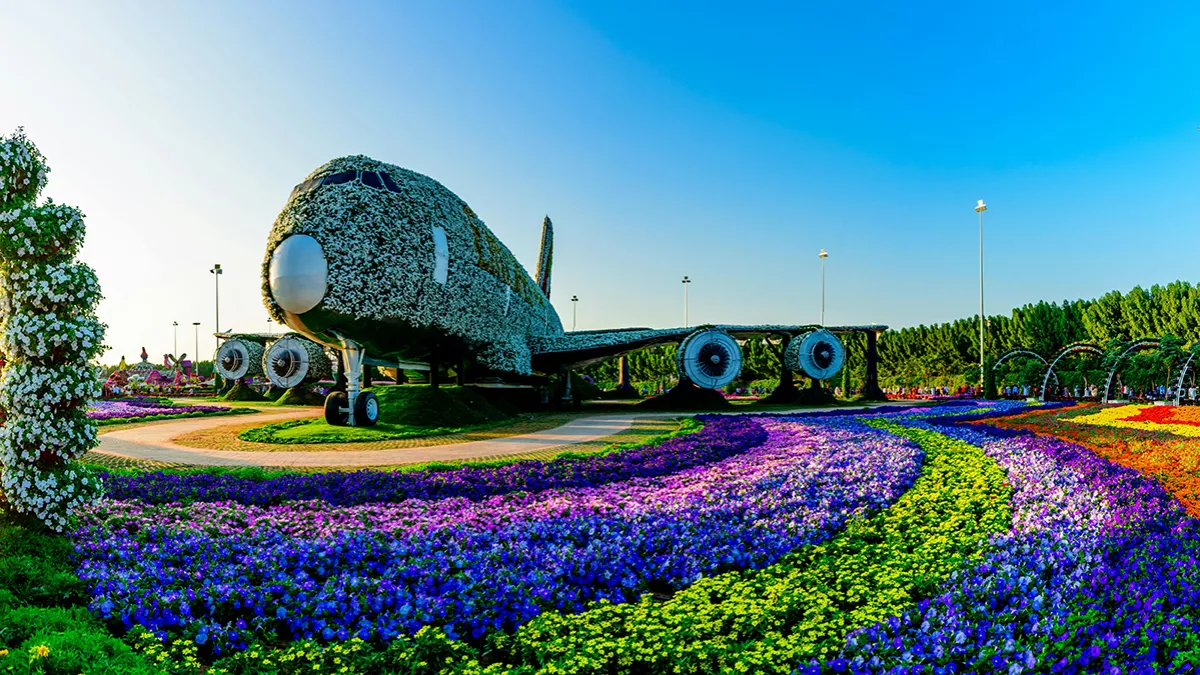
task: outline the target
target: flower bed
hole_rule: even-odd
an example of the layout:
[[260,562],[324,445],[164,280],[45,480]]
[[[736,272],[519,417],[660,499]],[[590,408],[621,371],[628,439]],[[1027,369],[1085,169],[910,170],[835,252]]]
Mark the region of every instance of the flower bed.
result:
[[148,421],[186,417],[208,416],[249,412],[243,409],[237,409],[224,406],[190,405],[175,405],[162,399],[142,398],[97,400],[87,409],[87,417],[101,424],[135,421]]
[[[1180,501],[1192,516],[1200,515],[1200,454],[1196,449],[1196,439],[1186,434],[1177,433],[1177,428],[1108,425],[1091,423],[1078,423],[1079,419],[1095,418],[1099,409],[1106,415],[1113,409],[1096,406],[1081,406],[1058,411],[1036,411],[1027,415],[989,422],[992,426],[1050,436],[1074,443],[1110,461],[1137,471],[1159,482]],[[1136,414],[1122,406],[1124,417]]]
[[[1188,672],[1200,657],[1200,525],[1159,481],[1049,431],[1188,443],[1184,436],[1070,422],[1097,409],[1023,404],[974,402],[892,411],[846,411],[798,416],[705,416],[703,430],[647,446],[543,462],[399,473],[308,475],[221,472],[108,476],[111,497],[82,512],[75,535],[77,568],[93,614],[141,654],[175,673],[486,673],[732,672],[777,673],[1054,672]],[[27,622],[22,645],[65,649]],[[0,644],[5,634],[4,594],[0,591]]]
[[856,512],[877,510],[899,496],[916,477],[921,455],[915,446],[866,428],[831,428],[819,431],[774,422],[766,442],[725,459],[663,477],[638,477],[581,489],[503,494],[477,502],[462,497],[343,507],[311,502],[252,508],[236,504],[199,503],[192,506],[109,503],[86,515],[88,529],[80,535],[81,576],[98,592],[91,607],[101,615],[214,644],[214,650],[238,649],[271,631],[291,638],[390,640],[428,625],[441,626],[450,637],[481,638],[490,631],[511,631],[545,610],[582,611],[590,601],[627,602],[647,591],[671,592],[717,572],[767,566],[789,551],[826,538]]
[[528,461],[499,466],[468,465],[449,471],[392,473],[371,471],[317,474],[289,474],[263,479],[253,479],[227,474],[155,472],[137,475],[105,476],[110,497],[125,500],[136,499],[150,504],[178,501],[233,501],[249,505],[275,505],[291,500],[321,500],[338,506],[419,499],[462,497],[474,500],[507,492],[589,487],[629,478],[658,476],[723,459],[761,444],[767,436],[763,427],[751,418],[704,416],[705,429],[697,434],[678,437],[660,445],[639,447],[626,452],[580,457],[563,457],[546,462]]
[[1200,437],[1200,407],[1126,405],[1114,407],[1103,407],[1091,414],[1077,416],[1069,418],[1071,422],[1116,428],[1135,429],[1146,431],[1162,431],[1193,438]]

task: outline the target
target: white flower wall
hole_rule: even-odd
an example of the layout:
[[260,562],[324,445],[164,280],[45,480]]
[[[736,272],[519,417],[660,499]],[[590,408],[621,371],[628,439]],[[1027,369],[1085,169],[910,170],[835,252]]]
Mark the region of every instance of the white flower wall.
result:
[[74,461],[98,443],[95,424],[86,417],[85,407],[101,391],[88,362],[100,353],[105,326],[94,316],[101,294],[94,270],[74,259],[84,237],[83,215],[76,208],[50,203],[36,204],[49,172],[38,150],[19,129],[13,135],[0,139],[0,351],[7,362],[0,376],[0,407],[6,412],[0,432],[0,494],[9,508],[35,517],[54,530],[65,529],[70,511],[96,498],[102,490],[97,478]]

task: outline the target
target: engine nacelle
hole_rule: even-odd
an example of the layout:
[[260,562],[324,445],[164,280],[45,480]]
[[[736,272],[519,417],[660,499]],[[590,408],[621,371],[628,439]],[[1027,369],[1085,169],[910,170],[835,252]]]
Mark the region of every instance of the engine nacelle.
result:
[[255,341],[234,336],[228,339],[219,347],[214,357],[215,370],[224,378],[231,380],[236,380],[246,377],[253,377],[263,374],[261,362],[264,349],[263,345]]
[[791,371],[805,375],[815,380],[828,380],[840,371],[845,362],[846,354],[845,347],[837,336],[824,329],[819,329],[791,339],[784,355],[784,365]]
[[719,389],[729,384],[740,374],[742,366],[742,356],[740,346],[734,338],[724,331],[716,329],[707,329],[694,332],[685,338],[679,346],[677,354],[677,371],[681,380],[686,378],[700,388],[711,389]]
[[295,333],[288,333],[268,346],[261,357],[261,368],[273,386],[285,389],[333,377],[330,361],[323,347]]

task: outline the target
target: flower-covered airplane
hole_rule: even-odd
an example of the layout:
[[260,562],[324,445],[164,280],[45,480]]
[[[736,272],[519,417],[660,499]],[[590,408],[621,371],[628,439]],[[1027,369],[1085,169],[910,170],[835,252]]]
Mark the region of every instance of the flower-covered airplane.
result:
[[473,373],[514,376],[543,376],[657,343],[679,342],[679,376],[705,388],[721,388],[738,376],[742,358],[738,339],[758,335],[804,336],[790,341],[785,360],[789,368],[817,379],[828,379],[842,367],[845,349],[833,332],[844,330],[883,330],[882,326],[828,330],[815,326],[711,326],[660,330],[644,328],[566,332],[549,300],[553,234],[549,217],[544,222],[537,273],[534,279],[461,198],[430,177],[363,156],[349,156],[324,163],[295,188],[269,234],[262,272],[264,301],[273,319],[340,353],[347,378],[347,392],[331,392],[325,403],[326,418],[333,424],[373,425],[380,408],[374,394],[360,390],[363,364],[428,369],[436,379],[439,364],[456,364],[460,376],[469,367]]

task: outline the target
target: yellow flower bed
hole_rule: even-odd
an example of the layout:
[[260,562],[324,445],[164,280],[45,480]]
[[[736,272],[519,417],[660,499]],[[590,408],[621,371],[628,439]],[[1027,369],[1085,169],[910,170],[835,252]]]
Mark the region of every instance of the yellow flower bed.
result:
[[1112,407],[1104,407],[1096,413],[1063,419],[1075,423],[1106,427],[1133,429],[1148,431],[1159,431],[1187,437],[1200,437],[1200,407],[1177,407],[1138,405],[1123,405]]

